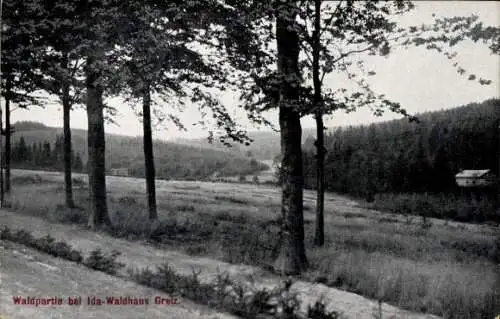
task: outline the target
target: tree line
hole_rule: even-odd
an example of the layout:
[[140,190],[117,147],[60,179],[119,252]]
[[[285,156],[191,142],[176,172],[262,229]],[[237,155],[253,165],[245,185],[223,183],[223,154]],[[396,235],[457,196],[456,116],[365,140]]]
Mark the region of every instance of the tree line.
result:
[[[32,93],[43,90],[57,97],[63,109],[65,194],[67,207],[73,207],[70,114],[74,105],[85,104],[88,122],[89,227],[113,227],[108,211],[106,192],[106,147],[104,129],[106,120],[112,120],[117,110],[108,105],[107,97],[122,96],[135,105],[143,125],[143,147],[149,219],[157,219],[155,184],[156,173],[152,137],[152,122],[168,120],[183,126],[170,110],[197,102],[203,118],[210,114],[221,133],[217,138],[249,144],[251,140],[226,109],[210,91],[216,89],[222,91],[231,88],[240,92],[241,105],[253,123],[270,124],[262,114],[269,109],[278,109],[281,142],[282,192],[282,233],[279,252],[274,268],[280,273],[293,274],[306,269],[308,264],[304,247],[302,135],[300,120],[303,116],[314,115],[317,125],[316,152],[318,179],[316,245],[322,245],[324,241],[323,209],[324,171],[323,116],[339,109],[351,111],[363,106],[370,107],[376,116],[386,109],[412,119],[400,104],[372,91],[364,78],[375,74],[364,67],[361,53],[385,56],[391,53],[391,46],[413,47],[422,46],[446,55],[460,73],[482,84],[492,82],[472,75],[455,63],[453,45],[463,40],[482,41],[496,54],[499,50],[497,28],[484,27],[475,16],[438,19],[431,25],[422,25],[403,28],[393,21],[394,16],[405,14],[415,7],[410,1],[379,2],[329,1],[260,1],[255,0],[141,1],[89,0],[73,1],[7,0],[2,2],[2,96],[5,101],[5,143],[6,191],[10,192],[11,135],[10,118],[11,106],[25,107],[41,102]],[[322,85],[326,75],[333,73],[358,74],[355,92],[347,92],[344,87],[327,88]],[[158,107],[158,100],[166,101],[165,106]]]
[[[212,149],[199,146],[195,147],[186,145],[162,141],[155,141],[154,146],[155,158],[158,168],[157,177],[163,179],[190,180],[207,180],[214,176],[223,177],[254,174],[262,170],[269,169],[266,165],[251,157],[231,153],[226,149]],[[63,138],[59,128],[49,127],[40,123],[23,121],[14,123],[15,131],[12,144],[12,166],[20,169],[18,157],[25,158],[25,147],[18,147],[25,144],[30,151],[36,147],[35,154],[47,147],[51,147],[51,154],[60,154],[58,158],[43,155],[46,159],[41,158],[37,155],[29,155],[32,160],[27,162],[23,161],[22,167],[37,169],[51,169],[63,170],[62,166],[56,166],[47,163],[63,163]],[[128,168],[130,176],[145,178],[144,163],[144,158],[141,152],[143,148],[141,138],[107,134],[106,139],[106,173],[110,173],[112,168]],[[72,129],[72,164],[76,161],[85,163],[87,158],[86,132],[84,130]],[[74,154],[78,155],[76,159]]]
[[[497,153],[499,146],[500,100],[494,99],[480,103],[475,103],[443,111],[418,114],[419,124],[402,120],[398,120],[366,126],[339,128],[327,135],[325,141],[327,153],[325,163],[326,190],[372,199],[375,193],[421,193],[425,192],[444,193],[455,193],[460,190],[455,181],[455,176],[461,169],[490,169],[497,174],[500,160]],[[305,185],[310,188],[316,188],[316,174],[313,139],[309,139],[304,146],[305,152],[304,157]]]
[[[63,145],[63,137],[61,134],[53,144],[48,141],[40,141],[37,143],[33,142],[32,145],[28,145],[22,136],[17,143],[13,143],[11,161],[12,159],[12,167],[22,169],[38,169],[63,171],[63,158],[64,154]],[[72,170],[76,172],[84,172],[85,167],[79,152],[72,152],[71,155]]]

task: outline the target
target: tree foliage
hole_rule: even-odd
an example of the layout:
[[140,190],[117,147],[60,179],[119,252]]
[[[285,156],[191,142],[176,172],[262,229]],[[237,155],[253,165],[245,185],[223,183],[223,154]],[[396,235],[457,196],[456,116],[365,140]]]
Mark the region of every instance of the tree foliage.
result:
[[[500,118],[500,100],[494,99],[478,104],[472,104],[444,111],[419,114],[420,124],[412,124],[400,119],[378,124],[337,129],[326,136],[325,144],[328,151],[325,167],[326,171],[326,190],[366,197],[371,193],[453,192],[460,191],[456,185],[454,175],[462,169],[489,169],[498,174],[498,159],[495,151],[498,146],[498,122]],[[313,142],[310,138],[304,145],[305,155],[306,187],[315,188],[314,149]]]

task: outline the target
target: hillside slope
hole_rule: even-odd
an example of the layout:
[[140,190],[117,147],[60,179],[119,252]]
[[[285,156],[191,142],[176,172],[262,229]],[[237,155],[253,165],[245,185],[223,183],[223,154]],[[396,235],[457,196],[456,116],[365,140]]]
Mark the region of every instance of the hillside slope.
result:
[[[401,192],[452,192],[457,190],[454,175],[463,169],[490,169],[498,175],[499,156],[497,152],[499,148],[500,99],[492,99],[479,103],[471,103],[467,105],[441,111],[416,114],[421,123],[410,123],[406,120],[398,120],[363,126],[340,128],[326,137],[325,143],[328,153],[325,162],[325,175],[328,190],[364,196],[374,193]],[[306,185],[312,188],[315,184],[315,148],[311,140],[304,145]]]
[[[249,157],[232,153],[228,151],[205,148],[200,146],[191,146],[155,140],[154,145],[155,161],[158,178],[195,179],[204,179],[216,174],[227,176],[252,174],[269,167]],[[142,141],[142,137],[135,137],[107,134],[106,139],[106,169],[121,167],[129,168],[131,174],[140,177],[144,176],[144,171]],[[16,132],[13,136],[13,144],[18,143],[22,136],[28,146],[45,142],[54,143],[58,135],[62,135],[62,128],[50,127],[34,122],[18,122],[14,124]],[[73,150],[81,155],[83,162],[87,162],[87,131],[75,128],[72,133]]]
[[[261,161],[272,160],[280,154],[281,147],[280,144],[280,136],[279,132],[269,131],[248,131],[248,136],[253,139],[253,142],[248,146],[237,144],[233,144],[231,148],[226,147],[225,145],[215,140],[209,145],[206,138],[191,139],[183,138],[176,139],[175,141],[181,144],[195,146],[203,146],[218,150],[222,150],[245,156],[250,155]],[[304,143],[308,138],[317,136],[314,128],[304,128],[302,132],[302,142]]]

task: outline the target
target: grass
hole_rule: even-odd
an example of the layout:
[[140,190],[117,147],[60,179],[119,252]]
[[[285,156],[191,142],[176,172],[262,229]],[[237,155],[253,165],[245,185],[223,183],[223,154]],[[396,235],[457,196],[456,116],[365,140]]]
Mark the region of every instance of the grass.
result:
[[[313,282],[319,278],[328,285],[344,289],[409,310],[432,313],[449,318],[485,318],[494,316],[495,288],[500,285],[497,267],[500,253],[500,240],[496,239],[497,228],[486,225],[474,225],[440,221],[428,217],[425,221],[419,216],[408,217],[382,213],[356,206],[350,200],[327,194],[325,208],[326,247],[313,248],[314,222],[314,201],[309,199],[304,202],[310,209],[305,211],[306,248],[311,267],[302,277]],[[183,182],[158,182],[159,221],[151,223],[147,219],[143,181],[132,179],[109,180],[109,208],[115,227],[113,234],[131,239],[144,238],[170,249],[178,249],[197,256],[207,256],[234,263],[242,263],[268,267],[276,257],[279,227],[280,203],[279,189],[248,185]],[[67,210],[62,207],[64,192],[61,179],[57,181],[40,173],[43,181],[35,184],[14,184],[11,198],[12,208],[20,212],[63,222],[86,222],[86,209]],[[75,201],[79,207],[87,207],[87,190],[83,187],[75,188]],[[314,198],[313,194],[306,192],[306,198]]]
[[373,202],[367,206],[376,209],[404,215],[414,215],[426,217],[431,217],[454,220],[465,222],[483,222],[488,221],[494,223],[500,222],[500,212],[496,212],[494,200],[485,196],[478,198],[469,198],[457,196],[450,194],[377,194]]
[[[300,302],[297,295],[288,291],[293,282],[288,282],[272,290],[264,289],[257,289],[248,284],[240,283],[230,280],[227,275],[219,274],[214,282],[208,283],[201,282],[196,271],[189,276],[177,274],[167,263],[158,267],[156,271],[152,271],[147,268],[140,270],[128,268],[126,276],[120,274],[120,277],[137,282],[139,284],[160,290],[174,296],[178,295],[208,306],[225,311],[246,319],[253,319],[263,315],[267,318],[294,319],[335,319],[340,318],[340,314],[334,311],[328,312],[324,303],[320,300],[309,306],[305,317],[300,311]],[[35,238],[28,232],[21,229],[14,232],[5,226],[0,232],[0,239],[21,244],[49,254],[53,256],[81,264],[89,268],[112,275],[117,275],[119,270],[126,265],[117,261],[120,252],[116,251],[106,254],[99,249],[94,250],[84,259],[79,251],[74,250],[65,242],[57,242],[49,235],[39,238]]]

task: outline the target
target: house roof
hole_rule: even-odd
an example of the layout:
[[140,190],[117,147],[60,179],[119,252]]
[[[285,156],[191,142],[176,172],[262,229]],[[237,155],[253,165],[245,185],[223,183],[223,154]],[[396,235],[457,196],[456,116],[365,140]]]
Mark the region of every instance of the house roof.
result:
[[457,178],[480,178],[490,172],[489,168],[484,170],[463,170],[454,176]]

